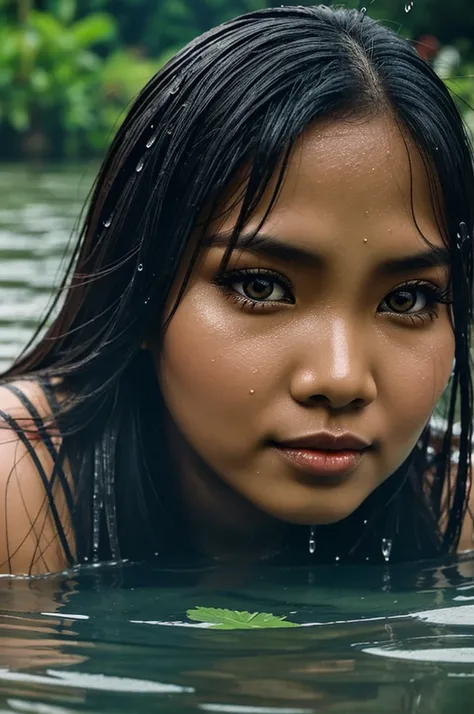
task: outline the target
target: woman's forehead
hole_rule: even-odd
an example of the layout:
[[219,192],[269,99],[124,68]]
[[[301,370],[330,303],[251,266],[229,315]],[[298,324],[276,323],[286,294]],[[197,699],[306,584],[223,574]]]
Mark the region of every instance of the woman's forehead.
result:
[[[301,136],[292,151],[278,199],[264,223],[265,231],[270,231],[290,240],[309,239],[312,235],[319,241],[333,243],[335,237],[357,235],[362,238],[375,233],[393,234],[392,239],[402,243],[407,242],[407,250],[413,250],[413,240],[423,241],[422,235],[438,246],[443,244],[428,175],[423,159],[415,145],[390,115],[379,115],[371,119],[354,119],[312,124]],[[237,198],[242,186],[241,176],[219,207],[219,218],[214,222],[221,232],[231,231],[237,221],[242,205]],[[259,226],[269,208],[277,186],[278,176],[277,171],[271,180],[259,205],[246,226],[250,230]]]

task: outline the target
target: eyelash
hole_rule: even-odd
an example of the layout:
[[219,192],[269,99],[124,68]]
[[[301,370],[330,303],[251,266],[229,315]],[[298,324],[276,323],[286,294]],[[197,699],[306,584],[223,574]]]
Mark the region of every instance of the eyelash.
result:
[[[241,309],[262,310],[274,309],[276,305],[287,304],[295,304],[295,299],[292,293],[293,287],[290,281],[284,276],[271,270],[255,269],[244,269],[230,271],[222,275],[217,276],[214,282],[223,292],[225,296],[239,305]],[[414,291],[418,287],[418,292],[422,292],[426,300],[426,305],[423,311],[415,313],[398,313],[394,311],[386,310],[379,312],[402,319],[409,320],[413,323],[420,322],[425,323],[427,319],[432,320],[438,316],[437,305],[442,304],[451,304],[452,300],[450,290],[440,288],[432,283],[421,280],[413,280],[405,283],[388,293],[383,302],[387,301],[390,297],[404,291]],[[231,287],[237,283],[245,281],[245,278],[263,277],[283,288],[291,296],[285,300],[253,300],[235,292]]]
[[439,313],[438,307],[441,303],[447,305],[452,304],[452,300],[450,287],[443,289],[432,283],[421,280],[412,280],[401,285],[389,292],[382,302],[386,301],[392,296],[404,291],[422,292],[426,300],[425,308],[421,311],[416,313],[399,313],[389,310],[381,311],[381,314],[388,314],[406,320],[410,320],[413,324],[418,323],[424,323],[428,320],[432,321],[437,318]]
[[283,288],[288,293],[292,293],[293,287],[290,281],[284,276],[274,271],[261,269],[243,269],[239,270],[230,271],[222,275],[217,276],[214,282],[223,291],[225,296],[238,304],[243,309],[248,309],[252,310],[261,309],[273,309],[275,305],[288,304],[295,304],[295,300],[293,296],[285,300],[260,301],[251,299],[239,294],[232,290],[232,286],[239,282],[243,282],[247,278],[254,278],[263,277]]

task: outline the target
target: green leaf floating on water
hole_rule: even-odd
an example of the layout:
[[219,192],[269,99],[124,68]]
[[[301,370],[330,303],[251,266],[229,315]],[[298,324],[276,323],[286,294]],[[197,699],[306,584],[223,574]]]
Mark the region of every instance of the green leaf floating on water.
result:
[[297,623],[288,621],[283,617],[279,617],[269,613],[252,613],[245,611],[238,611],[215,608],[198,607],[187,611],[187,616],[190,620],[212,624],[212,629],[226,630],[243,629],[293,628],[301,626]]

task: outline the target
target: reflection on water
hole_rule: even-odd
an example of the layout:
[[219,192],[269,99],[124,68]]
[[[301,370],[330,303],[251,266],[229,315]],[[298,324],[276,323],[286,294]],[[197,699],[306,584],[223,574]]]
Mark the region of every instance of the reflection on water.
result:
[[[70,714],[74,712],[132,714],[154,712],[183,714],[202,711],[241,714],[381,714],[467,714],[474,710],[474,557],[441,565],[374,568],[253,568],[172,568],[123,565],[82,568],[59,576],[32,579],[0,577],[0,713]],[[93,170],[82,168],[56,168],[38,174],[18,167],[0,169],[0,367],[6,366],[21,350],[46,306],[69,236],[93,178]],[[214,630],[211,623],[190,621],[186,611],[198,607],[270,613],[305,626],[290,629]]]
[[31,336],[34,328],[48,303],[53,285],[58,284],[59,270],[68,240],[93,179],[93,170],[87,167],[69,167],[51,168],[46,171],[35,171],[24,167],[2,166],[0,170],[0,369],[6,367],[21,350]]
[[[0,579],[0,712],[30,711],[45,714],[80,712],[169,712],[178,714],[203,711],[246,713],[346,713],[463,714],[471,711],[474,698],[474,557],[431,566],[416,565],[358,569],[347,567],[276,567],[271,565],[226,569],[221,566],[177,567],[122,565],[80,568],[58,576],[32,579]],[[189,627],[188,610],[198,607],[273,613],[303,625],[293,629],[235,630]]]

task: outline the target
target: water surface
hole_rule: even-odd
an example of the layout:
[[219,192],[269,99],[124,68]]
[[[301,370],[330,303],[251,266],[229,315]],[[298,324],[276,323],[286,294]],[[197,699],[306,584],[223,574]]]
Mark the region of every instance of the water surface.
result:
[[[44,714],[63,714],[71,712],[168,712],[175,714],[208,711],[252,714],[369,713],[466,714],[474,709],[474,557],[453,563],[388,567],[273,567],[173,566],[127,564],[82,568],[79,572],[32,580],[3,580],[0,595],[0,712],[38,712]],[[216,630],[211,625],[189,619],[188,611],[197,607],[271,613],[303,626],[290,629]]]

